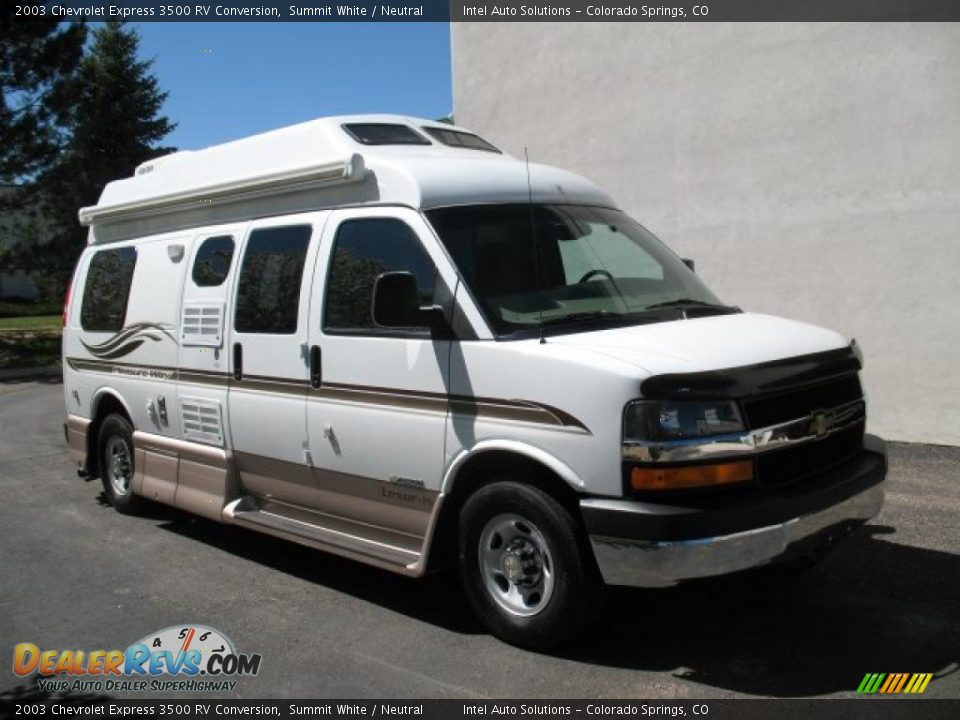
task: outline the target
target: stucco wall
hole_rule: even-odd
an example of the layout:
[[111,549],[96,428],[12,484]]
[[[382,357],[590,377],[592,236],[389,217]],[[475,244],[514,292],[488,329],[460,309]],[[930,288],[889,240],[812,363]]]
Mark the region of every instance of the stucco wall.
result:
[[855,336],[867,355],[865,380],[871,412],[870,429],[891,439],[960,445],[960,24],[670,24],[476,23],[452,25],[455,120],[516,155],[527,145],[531,159],[572,169],[604,185],[622,206],[681,254],[696,259],[698,271],[725,302],[815,323]]

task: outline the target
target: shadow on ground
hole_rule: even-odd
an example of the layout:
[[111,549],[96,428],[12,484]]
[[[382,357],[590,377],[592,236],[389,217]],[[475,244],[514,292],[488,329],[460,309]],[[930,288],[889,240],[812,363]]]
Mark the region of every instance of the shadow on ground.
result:
[[[960,556],[902,545],[885,538],[896,531],[889,527],[867,526],[856,533],[815,568],[797,575],[771,569],[700,581],[665,590],[611,588],[608,608],[603,619],[587,638],[558,656],[573,662],[664,673],[719,689],[760,696],[807,696],[855,691],[865,672],[948,672],[960,658]],[[161,527],[263,565],[464,635],[485,632],[471,614],[453,572],[412,580],[267,536],[171,512]]]

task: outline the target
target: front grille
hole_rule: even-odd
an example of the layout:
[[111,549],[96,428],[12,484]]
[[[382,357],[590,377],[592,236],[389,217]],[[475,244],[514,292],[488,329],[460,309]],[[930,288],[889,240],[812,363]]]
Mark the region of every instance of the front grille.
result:
[[742,404],[749,429],[763,428],[804,417],[818,410],[829,409],[862,398],[862,390],[857,374],[851,374],[814,385],[810,385],[780,394],[744,400]]
[[792,447],[760,454],[756,459],[756,481],[760,484],[768,487],[785,485],[802,480],[811,475],[825,471],[830,467],[851,458],[861,450],[863,441],[864,425],[861,421],[849,427],[839,430],[821,440],[814,440]]

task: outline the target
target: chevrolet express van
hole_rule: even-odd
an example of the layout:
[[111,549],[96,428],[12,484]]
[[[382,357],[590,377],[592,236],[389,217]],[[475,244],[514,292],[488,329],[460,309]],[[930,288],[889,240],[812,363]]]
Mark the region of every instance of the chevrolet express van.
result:
[[583,630],[600,609],[603,584],[659,587],[819,553],[881,509],[886,464],[883,441],[865,434],[865,403],[858,375],[863,360],[855,343],[820,327],[741,310],[718,299],[688,266],[593,183],[566,171],[516,160],[463,128],[396,115],[324,118],[195,152],[180,152],[140,165],[133,177],[108,183],[96,205],[79,211],[90,239],[77,267],[65,316],[63,360],[68,443],[82,473],[101,476],[106,498],[121,512],[134,513],[148,500],[291,540],[409,576],[456,564],[470,603],[491,632],[510,642],[539,649],[559,645]]

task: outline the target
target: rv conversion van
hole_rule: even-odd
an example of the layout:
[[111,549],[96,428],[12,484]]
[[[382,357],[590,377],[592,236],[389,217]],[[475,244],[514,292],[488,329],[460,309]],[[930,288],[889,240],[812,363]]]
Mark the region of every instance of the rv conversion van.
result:
[[463,128],[409,117],[364,116],[321,119],[194,152],[180,152],[142,164],[133,177],[108,183],[96,206],[79,210],[90,240],[77,266],[65,315],[63,358],[67,442],[82,474],[101,477],[106,498],[121,512],[134,513],[148,500],[287,539],[410,576],[458,565],[467,598],[490,631],[512,643],[538,648],[557,646],[583,630],[599,610],[604,583],[656,587],[778,562],[815,557],[881,509],[886,463],[883,441],[866,434],[859,347],[828,329],[755,313],[719,301],[690,267],[590,182],[566,171],[516,160]]

